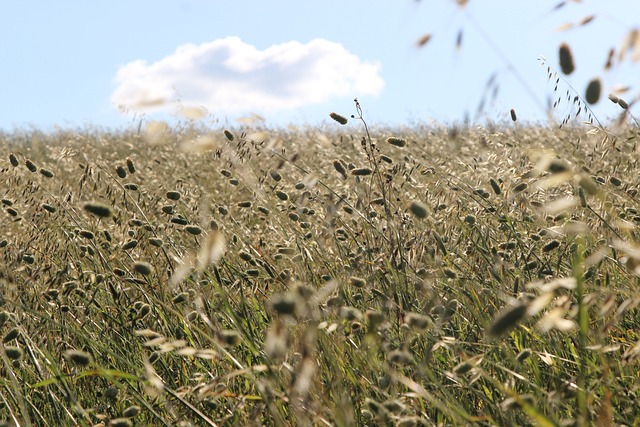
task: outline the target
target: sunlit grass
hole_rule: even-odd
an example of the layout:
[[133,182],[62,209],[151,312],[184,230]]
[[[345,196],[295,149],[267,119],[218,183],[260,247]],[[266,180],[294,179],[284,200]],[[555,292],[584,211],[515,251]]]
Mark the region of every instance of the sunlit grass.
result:
[[640,245],[636,130],[609,132],[580,128],[556,130],[527,125],[448,129],[418,125],[401,129],[369,129],[363,121],[335,114],[326,128],[205,130],[186,127],[175,130],[155,124],[142,133],[92,131],[43,133],[31,131],[0,135],[1,228],[0,243],[0,333],[2,340],[0,420],[21,425],[414,425],[568,425],[577,424],[633,425],[639,422],[638,395]]

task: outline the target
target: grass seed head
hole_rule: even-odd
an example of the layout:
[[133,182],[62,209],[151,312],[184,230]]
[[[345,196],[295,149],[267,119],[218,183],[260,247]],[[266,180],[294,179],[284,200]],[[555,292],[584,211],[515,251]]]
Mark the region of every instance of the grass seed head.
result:
[[396,424],[397,427],[417,427],[418,425],[422,425],[422,420],[417,416],[405,416],[400,418],[399,418]]
[[412,214],[416,217],[422,219],[426,217],[428,213],[426,206],[422,203],[417,201],[413,201],[410,205],[409,209]]
[[117,387],[111,386],[110,386],[104,391],[104,395],[107,399],[114,400],[117,398],[118,394],[119,391]]
[[128,170],[130,174],[134,174],[136,171],[135,165],[130,157],[127,157],[125,160],[127,167]]
[[149,241],[150,244],[155,247],[162,247],[163,243],[163,240],[159,238],[150,238]]
[[94,233],[88,230],[80,230],[78,234],[82,237],[86,239],[90,240],[94,239],[95,236]]
[[189,295],[188,292],[185,291],[178,294],[174,297],[173,296],[172,302],[175,304],[179,304],[187,301]]
[[408,351],[404,350],[393,350],[388,354],[387,358],[390,363],[397,365],[405,365],[409,364],[413,361],[413,357]]
[[470,372],[474,367],[473,363],[469,361],[465,361],[458,363],[453,369],[453,373],[460,376],[464,375]]
[[296,293],[290,292],[275,297],[272,303],[272,307],[278,314],[283,315],[288,315],[293,316],[296,312],[297,306],[300,301],[300,297]]
[[517,117],[515,109],[512,108],[510,111],[511,120],[514,122],[518,121],[517,120]]
[[10,316],[9,312],[2,310],[4,311],[0,312],[0,328],[3,326],[10,317]]
[[134,262],[133,270],[138,273],[144,276],[147,276],[151,274],[153,270],[153,268],[151,264],[147,262],[140,261],[135,263]]
[[363,167],[365,168],[355,168],[351,170],[351,174],[355,176],[367,176],[372,174],[373,172],[373,170],[369,168]]
[[419,330],[423,330],[428,328],[432,323],[431,318],[428,316],[416,313],[407,313],[405,317],[405,322],[411,327]]
[[618,104],[623,110],[627,110],[629,107],[629,105],[624,99],[620,98],[618,100]]
[[172,217],[170,220],[171,223],[183,226],[186,226],[188,223],[188,221],[183,217],[179,215],[178,216]]
[[282,180],[282,175],[276,170],[274,169],[269,172],[269,173],[271,177],[274,181],[278,182]]
[[102,218],[106,218],[112,216],[113,212],[110,207],[101,203],[95,202],[88,202],[83,205],[83,209],[89,213]]
[[201,227],[194,225],[188,225],[185,227],[185,231],[190,234],[193,235],[198,235],[202,234],[203,231]]
[[560,246],[560,242],[557,240],[552,240],[552,241],[543,246],[542,251],[545,252],[549,252],[559,247]]
[[18,328],[12,328],[12,329],[8,331],[5,335],[2,340],[3,344],[11,341],[17,338],[20,334],[20,332]]
[[176,201],[180,199],[181,197],[181,193],[178,191],[169,191],[166,193],[166,197],[171,200]]
[[16,156],[12,153],[10,153],[9,156],[10,163],[14,168],[18,166],[19,164],[19,162]]
[[217,337],[218,341],[222,346],[227,347],[231,347],[239,345],[241,342],[241,336],[237,331],[233,330],[222,330],[217,333]]
[[339,312],[339,316],[344,319],[346,320],[353,321],[362,319],[363,317],[362,313],[357,308],[349,306],[341,306]]
[[528,188],[528,184],[523,182],[517,185],[513,188],[513,190],[515,193],[519,193],[527,189]]
[[586,90],[585,98],[588,104],[596,104],[599,100],[602,86],[600,78],[593,78],[589,83]]
[[391,145],[402,148],[406,146],[406,140],[402,138],[394,137],[390,137],[386,139],[386,142]]
[[25,162],[25,164],[27,168],[30,172],[35,173],[37,170],[38,169],[36,165],[30,159],[26,159]]
[[362,278],[353,276],[349,278],[349,283],[350,285],[358,288],[363,288],[365,285],[366,287],[366,280]]
[[224,134],[228,141],[232,141],[234,140],[234,136],[233,133],[228,130],[225,129],[224,132]]
[[346,125],[348,121],[347,118],[337,113],[333,112],[331,112],[330,115],[331,118],[342,125]]
[[110,427],[130,427],[133,425],[132,421],[128,418],[117,418],[111,420],[108,425]]
[[151,311],[151,306],[148,304],[144,303],[142,304],[141,304],[138,310],[138,318],[141,319],[147,316]]
[[43,209],[50,213],[54,213],[58,210],[57,209],[56,207],[49,204],[43,203],[42,206]]
[[559,50],[559,61],[561,70],[565,75],[569,75],[575,70],[575,66],[572,54],[570,47],[567,43],[561,43]]
[[122,245],[122,249],[126,251],[134,248],[137,246],[138,242],[136,239],[132,239],[127,241]]
[[276,190],[275,193],[278,198],[282,201],[287,201],[289,198],[288,194],[285,192],[280,190]]
[[11,346],[5,346],[4,349],[6,355],[8,359],[13,360],[19,360],[22,356],[22,351],[19,347]]
[[365,318],[370,329],[374,329],[385,321],[385,316],[383,312],[378,310],[367,310],[365,314]]
[[74,350],[68,350],[63,353],[66,360],[77,366],[81,367],[85,367],[92,363],[92,358],[90,354],[86,352],[82,351]]
[[505,309],[499,313],[487,330],[487,335],[492,338],[501,336],[509,331],[525,318],[527,314],[528,305],[522,302],[519,302]]
[[346,169],[341,161],[336,159],[337,160],[333,160],[333,165],[336,171],[341,174],[345,179],[347,175]]
[[132,418],[137,416],[141,411],[141,410],[140,406],[134,405],[130,406],[123,411],[122,415],[126,418]]
[[118,165],[115,170],[117,176],[122,179],[126,178],[127,174],[126,170],[120,165]]
[[527,348],[526,348],[521,351],[521,353],[520,351],[516,357],[516,360],[518,363],[522,363],[532,355],[532,353],[531,349]]
[[424,34],[418,39],[416,43],[418,47],[422,47],[426,45],[431,39],[432,38],[432,34],[431,33],[427,33],[425,34]]
[[42,175],[47,178],[51,178],[55,175],[50,170],[43,168],[42,167],[39,171],[41,175]]

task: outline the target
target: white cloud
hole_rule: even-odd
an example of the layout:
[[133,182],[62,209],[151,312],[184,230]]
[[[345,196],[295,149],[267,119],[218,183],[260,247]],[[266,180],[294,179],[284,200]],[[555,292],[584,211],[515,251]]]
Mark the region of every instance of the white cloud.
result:
[[184,106],[201,106],[214,113],[230,114],[294,109],[302,106],[322,103],[337,97],[346,96],[378,95],[385,84],[379,74],[380,64],[362,61],[359,57],[346,50],[341,44],[322,39],[316,39],[304,44],[294,41],[271,46],[262,51],[236,37],[227,37],[198,45],[190,44],[179,46],[174,53],[150,64],[142,60],[133,61],[119,68],[115,77],[116,87],[112,95],[114,105],[149,111],[171,111],[174,107],[169,101],[176,98]]

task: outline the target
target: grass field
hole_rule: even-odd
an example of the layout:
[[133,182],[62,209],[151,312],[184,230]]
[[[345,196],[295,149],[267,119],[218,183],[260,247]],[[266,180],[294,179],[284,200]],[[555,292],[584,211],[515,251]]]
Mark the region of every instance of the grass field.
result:
[[0,419],[7,425],[59,426],[64,425],[228,425],[388,425],[392,426],[451,425],[640,425],[639,215],[638,129],[610,131],[581,125],[561,130],[515,123],[475,128],[442,128],[419,125],[402,129],[368,129],[357,117],[345,126],[332,122],[326,128],[205,130],[186,126],[168,131],[157,125],[150,132],[60,131],[46,134],[33,130],[0,135],[0,337]]

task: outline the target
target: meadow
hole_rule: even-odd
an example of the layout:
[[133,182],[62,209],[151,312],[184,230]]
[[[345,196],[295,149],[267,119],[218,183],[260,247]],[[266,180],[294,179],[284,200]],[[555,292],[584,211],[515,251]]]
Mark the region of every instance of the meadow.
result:
[[168,128],[152,123],[138,131],[62,130],[45,133],[33,129],[0,134],[0,337],[0,419],[5,425],[326,426],[384,425],[405,427],[462,425],[507,426],[640,425],[640,293],[638,130],[631,120],[628,127],[573,124],[561,128],[512,122],[474,127],[418,124],[397,129],[369,128],[361,115],[348,119],[335,113],[325,127],[276,129],[251,124],[226,130],[190,125]]

